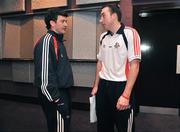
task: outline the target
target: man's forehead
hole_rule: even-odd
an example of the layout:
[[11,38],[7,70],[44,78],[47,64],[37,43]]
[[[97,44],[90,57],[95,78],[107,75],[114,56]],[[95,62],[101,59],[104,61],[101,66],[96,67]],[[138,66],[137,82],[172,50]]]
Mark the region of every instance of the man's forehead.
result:
[[61,19],[67,19],[67,17],[66,16],[58,15],[58,18]]
[[110,8],[106,7],[101,10],[101,14],[105,14],[104,13],[109,11],[109,9]]

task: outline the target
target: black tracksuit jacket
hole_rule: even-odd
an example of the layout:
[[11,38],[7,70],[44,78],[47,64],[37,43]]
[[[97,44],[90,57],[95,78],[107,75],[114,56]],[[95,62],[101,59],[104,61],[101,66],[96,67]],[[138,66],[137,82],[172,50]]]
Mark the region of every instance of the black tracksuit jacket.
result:
[[[64,88],[68,88],[72,86],[73,84],[73,76],[71,66],[67,55],[66,50],[63,44],[63,36],[62,34],[58,34],[50,30],[43,36],[42,36],[36,44],[34,48],[34,58],[35,72],[35,76],[34,85],[39,88],[39,92],[40,90],[47,98],[51,102],[56,100],[60,98],[60,89]],[[56,48],[54,39],[56,39],[57,45],[57,55],[55,50]]]

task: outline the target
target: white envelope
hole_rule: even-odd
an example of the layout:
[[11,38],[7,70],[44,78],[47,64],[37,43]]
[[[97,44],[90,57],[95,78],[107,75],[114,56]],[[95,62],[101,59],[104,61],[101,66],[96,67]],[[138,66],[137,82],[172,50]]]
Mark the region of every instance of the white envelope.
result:
[[97,121],[96,110],[96,101],[95,96],[91,96],[90,98],[89,96],[90,108],[90,123],[93,123]]

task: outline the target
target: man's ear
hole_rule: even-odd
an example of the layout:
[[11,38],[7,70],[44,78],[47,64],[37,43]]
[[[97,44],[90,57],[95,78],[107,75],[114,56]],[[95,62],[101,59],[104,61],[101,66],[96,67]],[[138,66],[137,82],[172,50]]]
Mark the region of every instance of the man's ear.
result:
[[53,27],[55,25],[55,21],[51,20],[50,21],[50,25]]
[[112,18],[115,19],[113,20],[118,19],[118,17],[116,13],[112,13]]
[[117,14],[113,13],[112,14],[113,19],[115,19],[116,15]]

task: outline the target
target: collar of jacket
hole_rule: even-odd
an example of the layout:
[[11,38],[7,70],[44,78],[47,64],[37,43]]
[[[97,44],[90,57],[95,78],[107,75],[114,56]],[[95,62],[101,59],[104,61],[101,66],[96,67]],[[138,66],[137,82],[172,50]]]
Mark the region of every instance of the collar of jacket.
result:
[[58,34],[55,32],[51,30],[48,30],[48,34],[49,33],[55,37],[56,37],[57,40],[61,42],[63,42],[63,34]]

